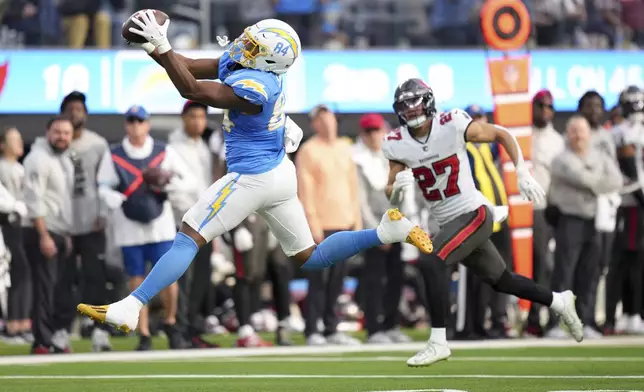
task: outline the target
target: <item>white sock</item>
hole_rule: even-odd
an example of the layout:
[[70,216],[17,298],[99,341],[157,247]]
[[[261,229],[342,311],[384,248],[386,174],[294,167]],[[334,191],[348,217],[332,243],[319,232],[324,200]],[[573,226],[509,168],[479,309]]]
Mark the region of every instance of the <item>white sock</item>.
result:
[[565,306],[561,293],[553,292],[553,300],[551,306],[550,304],[550,308],[556,312],[560,313],[563,312],[564,306]]
[[255,332],[252,326],[248,325],[242,325],[238,330],[238,336],[241,340],[242,339],[246,338],[254,334]]
[[447,345],[446,334],[446,328],[433,328],[432,327],[429,341],[445,345],[446,343]]
[[126,307],[135,311],[138,312],[142,309],[144,305],[140,300],[135,297],[131,295],[130,295],[121,301]]

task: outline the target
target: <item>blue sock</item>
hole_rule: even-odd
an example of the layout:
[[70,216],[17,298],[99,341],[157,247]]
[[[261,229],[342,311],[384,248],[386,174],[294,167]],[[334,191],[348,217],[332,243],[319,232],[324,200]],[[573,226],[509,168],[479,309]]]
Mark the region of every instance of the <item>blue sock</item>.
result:
[[161,257],[152,269],[143,282],[143,283],[131,294],[145,305],[159,292],[179,279],[185,272],[198,252],[199,248],[193,239],[183,233],[178,232],[170,250]]
[[304,269],[310,269],[310,270],[327,268],[337,263],[345,260],[355,255],[364,250],[377,246],[383,245],[377,235],[376,228],[371,230],[351,231],[344,231],[333,234],[320,243],[316,248],[311,256],[302,267]]

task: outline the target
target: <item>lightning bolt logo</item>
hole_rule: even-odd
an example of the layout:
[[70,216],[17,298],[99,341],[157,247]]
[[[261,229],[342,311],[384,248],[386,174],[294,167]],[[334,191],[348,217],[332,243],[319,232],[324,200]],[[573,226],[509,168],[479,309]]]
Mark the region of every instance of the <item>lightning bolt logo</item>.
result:
[[288,42],[289,45],[293,51],[294,55],[297,56],[299,50],[298,45],[294,38],[286,31],[282,29],[273,27],[271,28],[266,28],[261,30],[260,33],[263,32],[269,32],[273,33],[277,35],[283,39]]
[[209,212],[208,214],[201,224],[198,230],[200,230],[213,219],[226,204],[228,197],[236,190],[233,187],[237,182],[240,176],[239,175],[233,179],[226,184],[215,196],[213,202],[211,202],[208,208]]
[[233,83],[232,86],[239,86],[256,92],[260,94],[266,99],[268,99],[267,94],[267,93],[264,86],[256,81],[249,79],[244,79]]

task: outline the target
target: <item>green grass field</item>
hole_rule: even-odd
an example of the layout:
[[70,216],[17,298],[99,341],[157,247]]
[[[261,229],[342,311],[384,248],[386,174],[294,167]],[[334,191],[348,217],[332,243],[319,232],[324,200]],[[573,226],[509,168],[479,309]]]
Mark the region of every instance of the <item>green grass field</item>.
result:
[[545,341],[477,342],[455,343],[451,360],[426,368],[408,368],[405,362],[419,345],[316,349],[307,347],[254,349],[187,350],[178,352],[158,351],[143,353],[75,354],[31,357],[21,356],[0,356],[0,391],[45,391],[49,392],[70,391],[263,391],[273,392],[302,391],[365,392],[376,391],[523,392],[578,391],[644,391],[644,339],[624,339],[559,347],[561,342]]

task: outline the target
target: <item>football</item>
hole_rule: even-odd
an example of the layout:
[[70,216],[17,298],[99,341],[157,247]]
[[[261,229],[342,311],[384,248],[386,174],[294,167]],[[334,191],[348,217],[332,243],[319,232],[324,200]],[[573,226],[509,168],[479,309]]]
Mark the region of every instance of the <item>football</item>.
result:
[[[122,27],[122,37],[127,41],[137,43],[144,43],[148,41],[145,38],[139,35],[133,33],[128,30],[131,28],[139,29],[141,28],[132,21],[133,18],[137,18],[141,19],[140,17],[143,12],[147,11],[147,9],[143,9],[136,12],[129,17],[124,23]],[[157,23],[161,25],[169,18],[167,14],[161,11],[157,10],[153,10]]]
[[173,173],[169,171],[155,167],[153,168],[149,168],[143,171],[143,180],[149,185],[157,187],[162,187],[168,184],[172,177]]

